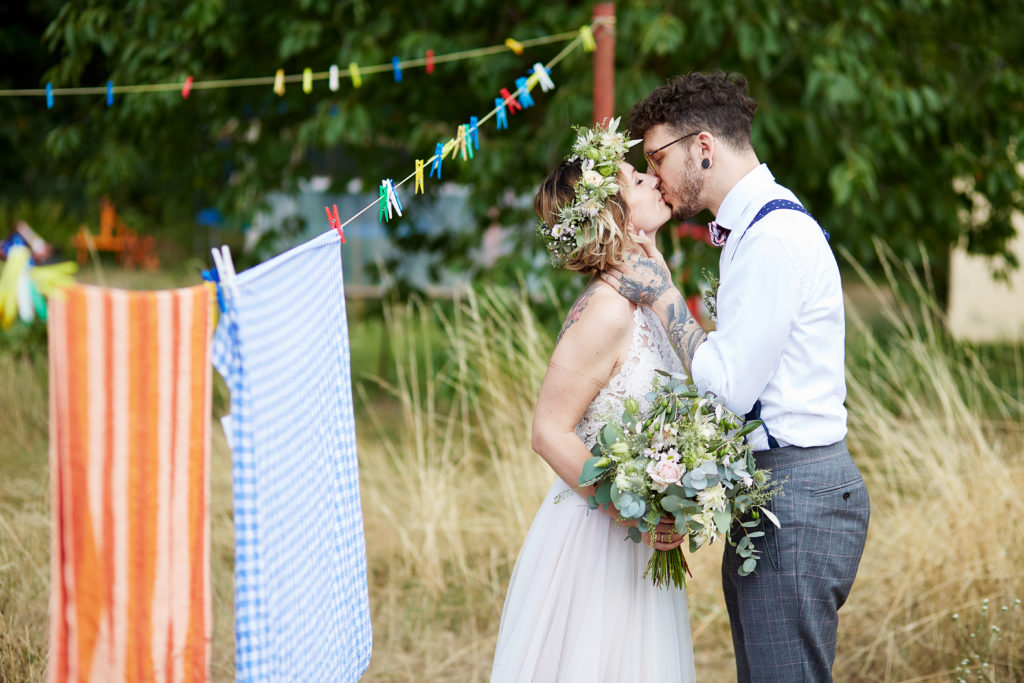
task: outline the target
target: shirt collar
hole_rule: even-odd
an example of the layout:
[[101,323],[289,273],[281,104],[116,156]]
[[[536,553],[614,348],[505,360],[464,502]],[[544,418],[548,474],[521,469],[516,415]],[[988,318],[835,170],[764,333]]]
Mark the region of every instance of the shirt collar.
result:
[[770,186],[774,184],[775,180],[767,165],[762,163],[739,180],[727,194],[720,207],[715,219],[719,226],[734,231],[742,231],[746,226],[739,224],[742,216],[752,201]]

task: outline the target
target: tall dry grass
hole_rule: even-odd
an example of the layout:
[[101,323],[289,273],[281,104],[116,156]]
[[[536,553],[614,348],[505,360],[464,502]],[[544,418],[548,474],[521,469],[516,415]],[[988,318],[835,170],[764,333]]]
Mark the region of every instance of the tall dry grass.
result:
[[[888,276],[878,285],[864,274],[866,286],[877,295],[871,316],[882,319],[882,333],[851,310],[848,374],[851,450],[863,471],[872,497],[872,523],[859,577],[841,617],[836,681],[924,681],[956,678],[1008,681],[1024,679],[1024,619],[1013,599],[1024,596],[1024,499],[1024,430],[1021,426],[1024,377],[1015,377],[1016,394],[1000,389],[969,347],[952,341],[928,283],[887,257]],[[520,542],[552,476],[527,445],[532,404],[552,341],[551,331],[539,330],[525,300],[490,291],[470,298],[451,320],[423,305],[390,312],[389,324],[400,381],[389,387],[403,408],[399,419],[380,419],[380,433],[362,443],[363,484],[376,644],[368,680],[480,680],[486,677],[505,585]],[[734,680],[728,622],[718,587],[719,552],[697,553],[689,591],[699,680]],[[425,367],[430,349],[418,346],[433,318],[442,320],[452,356],[444,368]],[[1022,368],[1020,348],[1012,368]]]
[[[954,675],[977,681],[977,662],[970,675],[956,669],[979,654],[990,637],[996,638],[981,680],[1024,680],[1024,616],[1015,599],[1024,598],[1024,435],[1020,349],[1014,363],[997,371],[1018,373],[1011,383],[1014,393],[1001,389],[970,347],[952,340],[929,283],[879,246],[887,276],[882,287],[861,271],[862,280],[875,293],[884,322],[891,330],[882,338],[851,309],[852,356],[848,361],[849,444],[867,482],[872,501],[871,527],[863,561],[850,603],[841,614],[841,645],[836,669],[844,680],[947,680]],[[963,626],[969,614],[980,615],[984,599],[991,599],[990,621],[1000,614],[982,633]]]
[[[927,282],[888,258],[889,276],[878,284],[864,278],[878,300],[869,307],[881,323],[863,321],[851,305],[847,357],[851,451],[864,472],[872,498],[872,521],[861,571],[841,618],[836,681],[979,680],[1024,680],[1024,619],[1012,599],[1024,597],[1024,506],[1023,349],[994,370],[949,337]],[[491,290],[472,294],[452,308],[416,303],[388,310],[385,335],[394,364],[391,380],[357,385],[360,464],[375,645],[367,681],[486,681],[506,586],[519,546],[554,475],[528,445],[532,408],[556,332],[538,323],[529,300],[519,294]],[[29,361],[0,355],[0,474],[0,680],[40,680],[45,663],[48,572],[45,373]],[[233,663],[230,456],[219,430],[214,428],[211,512],[214,607],[213,680],[231,680]],[[695,555],[689,597],[699,681],[734,681],[728,622],[719,590],[719,551]],[[971,676],[956,668],[966,658]]]
[[[359,432],[361,478],[375,644],[368,680],[482,680],[487,676],[505,585],[518,547],[553,476],[529,448],[529,427],[533,401],[546,365],[550,337],[542,334],[527,299],[496,290],[472,295],[447,315],[438,307],[420,303],[389,309],[385,317],[397,379],[377,384],[395,400],[390,413],[369,409],[375,430]],[[440,325],[446,349],[441,366],[436,366],[429,340]],[[368,404],[370,395],[365,386],[360,394]]]

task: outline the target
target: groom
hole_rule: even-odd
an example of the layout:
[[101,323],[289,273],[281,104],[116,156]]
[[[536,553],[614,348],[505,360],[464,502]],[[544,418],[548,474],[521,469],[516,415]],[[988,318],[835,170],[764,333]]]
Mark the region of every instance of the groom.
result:
[[[662,194],[677,220],[687,220],[706,208],[717,218],[710,226],[712,241],[721,248],[716,331],[706,333],[689,312],[654,245],[645,245],[649,257],[635,257],[602,276],[630,300],[651,307],[663,322],[671,342],[699,390],[720,396],[731,411],[765,423],[748,436],[759,468],[768,468],[785,492],[769,505],[781,522],[781,530],[766,521],[762,526],[766,535],[755,542],[762,555],[755,574],[742,578],[736,571],[742,559],[726,546],[721,576],[732,630],[739,681],[830,681],[837,640],[838,611],[849,594],[865,543],[869,514],[868,494],[845,444],[844,311],[839,271],[825,232],[791,191],[776,183],[771,171],[757,159],[750,137],[755,107],[742,76],[693,73],[673,78],[632,108],[630,125],[634,136],[642,137],[649,169],[660,177]],[[656,547],[670,548],[682,540],[667,524],[655,535]]]

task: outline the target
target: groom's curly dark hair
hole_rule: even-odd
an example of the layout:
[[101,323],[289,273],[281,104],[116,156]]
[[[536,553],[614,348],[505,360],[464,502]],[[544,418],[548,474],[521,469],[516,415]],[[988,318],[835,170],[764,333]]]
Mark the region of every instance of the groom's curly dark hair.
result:
[[654,90],[631,110],[629,126],[633,137],[642,138],[647,131],[659,124],[666,124],[681,136],[696,130],[707,130],[738,150],[751,148],[750,134],[756,103],[749,95],[747,81],[742,75],[719,72],[706,73],[692,72],[671,78],[663,85]]

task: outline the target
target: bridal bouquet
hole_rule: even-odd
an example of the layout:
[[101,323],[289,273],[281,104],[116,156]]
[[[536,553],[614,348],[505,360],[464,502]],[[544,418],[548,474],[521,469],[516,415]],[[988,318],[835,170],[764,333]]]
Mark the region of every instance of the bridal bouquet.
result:
[[[592,457],[586,461],[578,481],[581,486],[596,485],[596,492],[587,499],[591,508],[614,504],[622,520],[637,520],[638,524],[628,528],[628,538],[639,544],[642,532],[653,531],[663,516],[674,518],[676,532],[688,536],[691,553],[723,536],[743,560],[739,572],[742,577],[754,571],[760,556],[754,541],[765,534],[759,529],[762,514],[779,527],[778,518],[763,505],[778,491],[767,470],[756,469],[751,448],[742,438],[762,424],[758,421],[746,422],[711,397],[702,397],[680,376],[659,372],[647,397],[651,408],[641,415],[637,400],[628,398],[620,421],[609,422],[599,432]],[[683,586],[688,568],[681,547],[668,551],[655,550],[644,573],[658,586]]]

